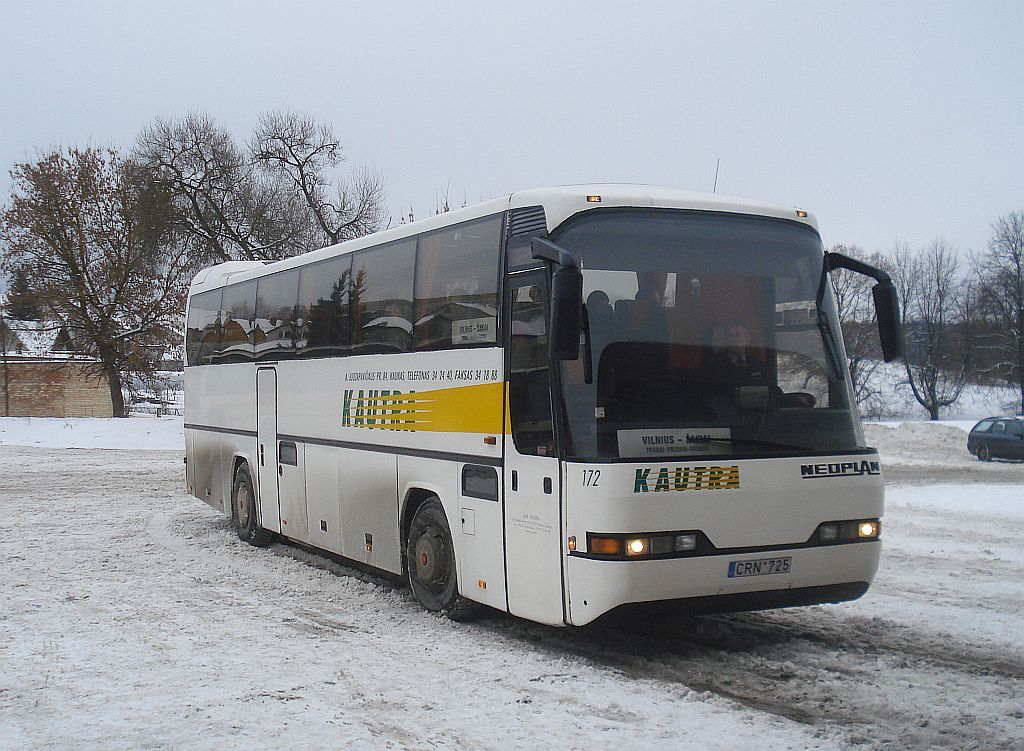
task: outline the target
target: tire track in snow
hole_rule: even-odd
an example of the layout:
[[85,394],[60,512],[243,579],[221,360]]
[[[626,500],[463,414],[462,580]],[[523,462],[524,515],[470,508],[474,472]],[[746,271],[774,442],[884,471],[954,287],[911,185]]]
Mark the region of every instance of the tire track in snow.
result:
[[[758,613],[700,617],[667,623],[660,619],[632,619],[629,624],[611,623],[569,632],[539,632],[531,625],[522,626],[556,652],[567,651],[635,678],[683,684],[692,690],[713,693],[754,709],[768,712],[811,726],[842,729],[852,742],[874,748],[909,748],[1018,749],[1022,741],[1018,698],[1024,690],[1024,662],[1018,654],[1005,654],[964,644],[947,635],[912,630],[890,620],[831,614],[828,608],[813,608],[784,613]],[[976,696],[986,695],[994,716],[982,720],[974,714]]]

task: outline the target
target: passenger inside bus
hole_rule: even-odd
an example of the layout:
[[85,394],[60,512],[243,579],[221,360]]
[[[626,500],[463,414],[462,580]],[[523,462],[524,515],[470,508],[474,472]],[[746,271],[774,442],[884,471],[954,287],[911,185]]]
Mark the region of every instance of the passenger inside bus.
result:
[[738,320],[734,320],[725,324],[717,325],[712,328],[706,366],[716,380],[720,379],[728,383],[752,383],[765,381],[765,368],[763,363],[751,350],[751,335],[746,325]]

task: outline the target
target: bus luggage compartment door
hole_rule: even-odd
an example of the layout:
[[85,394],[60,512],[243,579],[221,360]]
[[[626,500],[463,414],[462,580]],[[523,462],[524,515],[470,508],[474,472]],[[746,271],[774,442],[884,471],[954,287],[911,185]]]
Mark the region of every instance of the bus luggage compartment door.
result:
[[278,441],[278,485],[281,522],[281,532],[288,537],[309,543],[306,501],[304,463],[305,444],[290,441]]

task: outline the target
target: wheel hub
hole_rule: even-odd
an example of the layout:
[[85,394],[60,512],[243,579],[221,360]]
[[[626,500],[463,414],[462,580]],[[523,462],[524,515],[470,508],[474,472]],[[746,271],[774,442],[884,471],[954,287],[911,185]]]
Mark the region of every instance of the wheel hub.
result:
[[428,529],[418,539],[415,548],[416,573],[419,580],[427,584],[434,584],[442,582],[446,579],[449,568],[449,554],[441,536],[435,529]]
[[239,523],[243,528],[248,524],[251,511],[251,500],[247,489],[243,484],[238,490],[237,495],[236,510]]

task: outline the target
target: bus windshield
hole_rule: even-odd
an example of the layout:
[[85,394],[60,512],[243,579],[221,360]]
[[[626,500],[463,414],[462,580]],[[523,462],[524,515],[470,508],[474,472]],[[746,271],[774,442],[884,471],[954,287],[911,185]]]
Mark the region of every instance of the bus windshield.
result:
[[829,286],[823,276],[823,249],[816,231],[798,222],[741,215],[657,209],[611,209],[586,212],[555,234],[553,239],[580,259],[584,278],[584,349],[589,348],[591,358],[562,362],[560,377],[567,428],[563,456],[584,460],[691,459],[718,456],[760,456],[849,451],[864,447],[851,397],[841,335]]

